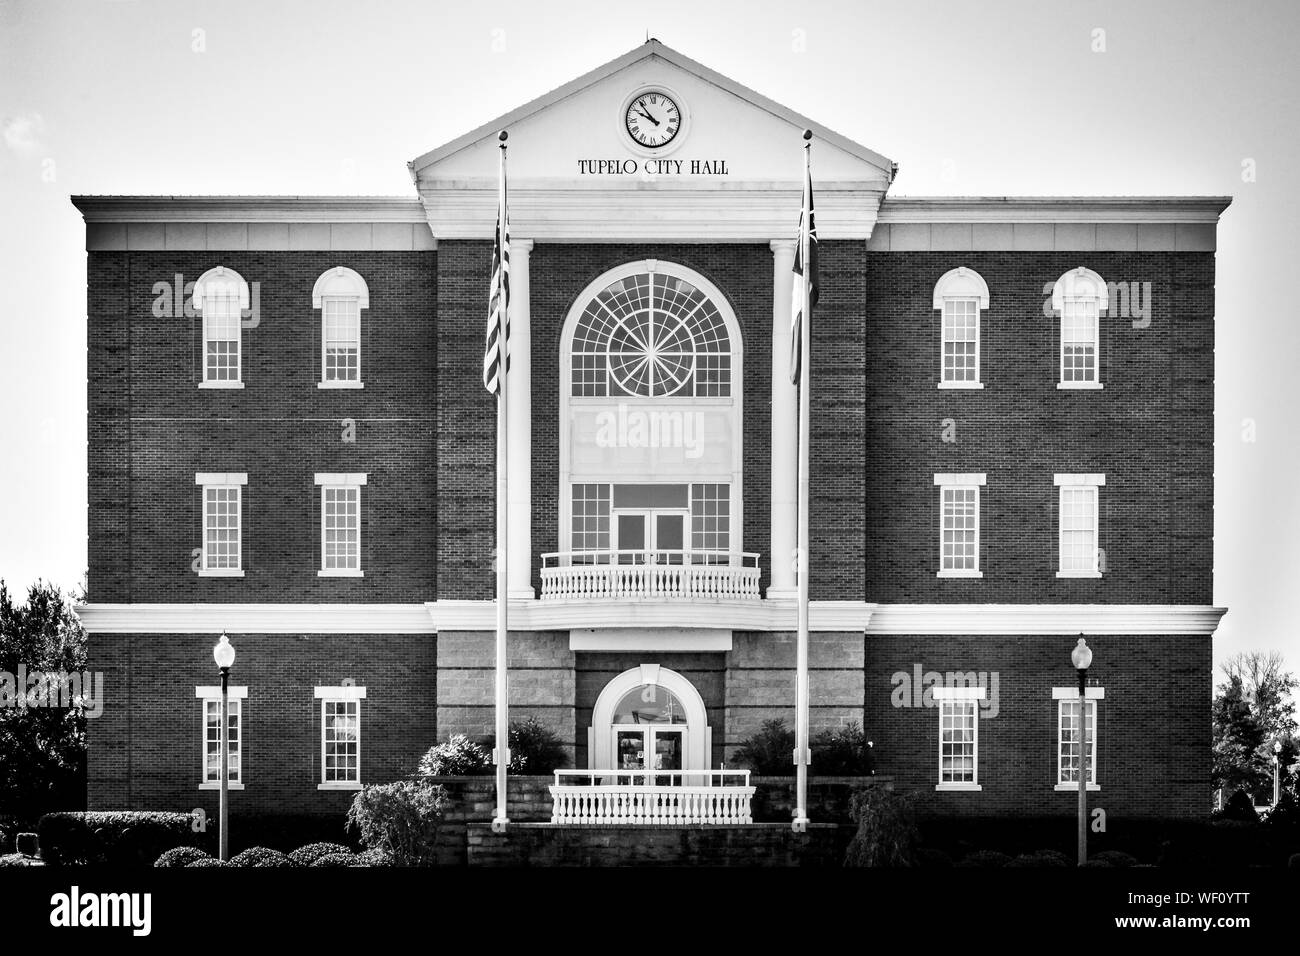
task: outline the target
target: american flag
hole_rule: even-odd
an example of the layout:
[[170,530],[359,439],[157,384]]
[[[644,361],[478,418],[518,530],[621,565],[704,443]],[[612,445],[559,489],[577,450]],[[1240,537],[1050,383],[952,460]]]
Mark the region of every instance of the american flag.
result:
[[507,373],[509,368],[509,278],[510,244],[508,211],[506,197],[506,150],[503,142],[501,149],[500,184],[498,214],[493,249],[488,318],[483,373],[483,382],[489,392],[499,395],[501,390],[501,369],[503,352]]
[[[803,204],[800,216],[793,272],[794,277],[792,293],[790,381],[796,385],[800,384],[802,352],[802,324],[805,319],[811,320],[811,315],[804,317],[805,306],[810,313],[812,306],[817,303],[819,288],[817,253],[818,242],[813,207],[813,195],[810,169],[806,163],[806,175]],[[805,247],[807,251],[807,269],[803,268]]]

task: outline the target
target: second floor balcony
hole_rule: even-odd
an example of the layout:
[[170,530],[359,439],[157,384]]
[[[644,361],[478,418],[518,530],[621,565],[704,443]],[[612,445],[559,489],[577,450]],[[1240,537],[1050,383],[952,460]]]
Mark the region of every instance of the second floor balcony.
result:
[[542,554],[541,601],[630,600],[682,600],[759,601],[760,570],[757,553],[696,550],[604,550]]

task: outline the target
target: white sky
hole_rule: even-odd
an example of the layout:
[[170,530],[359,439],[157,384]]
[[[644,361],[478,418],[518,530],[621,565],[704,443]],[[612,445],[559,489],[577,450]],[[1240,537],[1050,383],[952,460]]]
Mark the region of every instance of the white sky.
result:
[[[1220,226],[1217,288],[1216,603],[1231,607],[1216,639],[1216,660],[1241,649],[1279,648],[1300,671],[1300,646],[1290,621],[1300,560],[1300,510],[1289,501],[1299,457],[1289,414],[1300,329],[1278,280],[1295,276],[1295,223],[1300,212],[1299,4],[1288,2],[912,2],[503,2],[255,2],[251,0],[0,0],[0,296],[0,576],[15,590],[40,576],[70,587],[85,570],[85,283],[82,221],[67,199],[73,193],[412,194],[404,162],[638,45],[646,34],[900,162],[895,194],[1230,194],[1236,198]],[[1257,182],[1241,181],[1245,159],[1256,161]],[[1105,29],[1105,52],[1092,52],[1095,28]],[[1241,440],[1246,418],[1255,421],[1256,441]],[[194,30],[204,31],[205,51],[194,52]]]

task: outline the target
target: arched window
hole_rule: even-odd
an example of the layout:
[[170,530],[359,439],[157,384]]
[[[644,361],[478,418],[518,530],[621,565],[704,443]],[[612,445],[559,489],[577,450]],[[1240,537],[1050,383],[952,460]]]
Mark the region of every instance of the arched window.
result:
[[235,270],[219,266],[205,272],[196,282],[193,294],[194,307],[202,316],[203,346],[203,372],[200,388],[242,388],[242,355],[241,342],[242,310],[250,307],[249,286]]
[[1062,276],[1053,287],[1052,306],[1060,317],[1060,379],[1057,387],[1063,389],[1102,388],[1099,371],[1100,336],[1099,315],[1108,308],[1108,288],[1105,281],[1096,273],[1081,266]]
[[727,397],[731,395],[733,347],[721,312],[707,294],[684,277],[657,269],[655,262],[647,262],[642,269],[611,282],[589,299],[573,332],[571,359],[571,394],[576,397]]
[[313,307],[322,310],[322,355],[320,388],[362,388],[360,357],[361,349],[361,323],[360,310],[368,307],[368,288],[363,278],[352,269],[339,265],[322,274],[313,287]]
[[965,267],[959,267],[948,272],[940,278],[934,289],[933,308],[941,311],[942,330],[941,337],[941,363],[940,388],[982,388],[980,361],[980,312],[988,307],[989,295],[987,284],[979,274]]
[[666,688],[656,685],[647,685],[627,691],[616,707],[612,719],[612,724],[684,724],[688,722],[684,706],[673,693]]

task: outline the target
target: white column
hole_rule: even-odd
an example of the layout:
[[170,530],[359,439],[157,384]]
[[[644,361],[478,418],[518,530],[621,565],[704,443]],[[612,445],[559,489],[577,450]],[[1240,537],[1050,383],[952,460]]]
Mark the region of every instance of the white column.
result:
[[533,240],[512,238],[510,246],[510,385],[507,396],[509,451],[507,470],[509,483],[508,498],[508,594],[510,599],[533,599],[535,595],[530,582],[533,557],[531,545],[531,366],[529,268]]
[[789,377],[791,349],[790,333],[793,278],[792,272],[796,245],[794,238],[770,241],[773,257],[773,309],[771,397],[771,484],[770,557],[771,581],[766,597],[794,599],[797,593],[793,554],[796,542],[797,496],[797,460],[796,449],[798,403],[797,392]]

